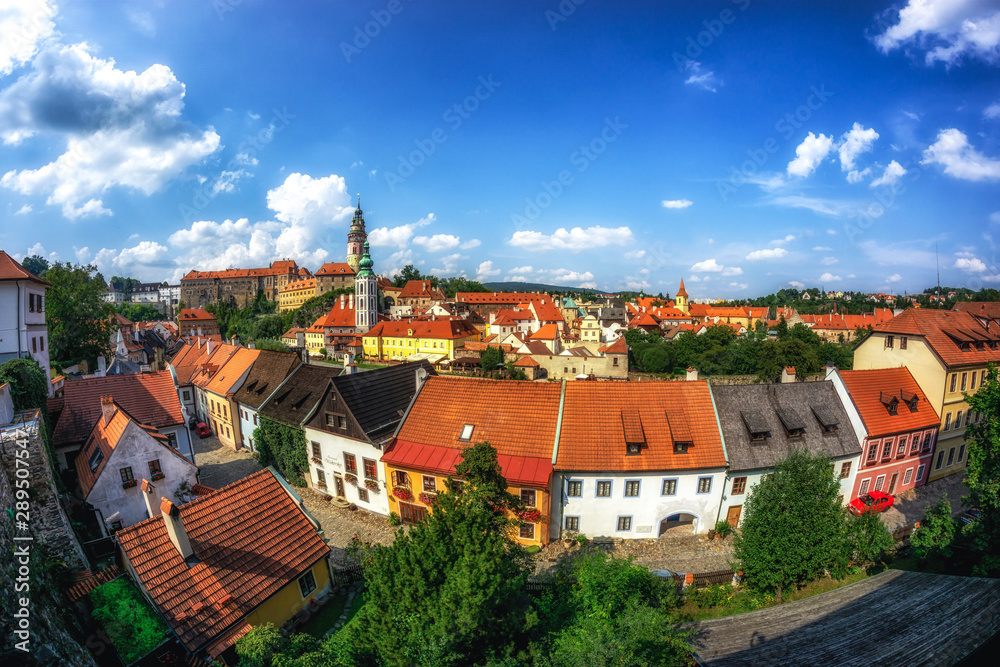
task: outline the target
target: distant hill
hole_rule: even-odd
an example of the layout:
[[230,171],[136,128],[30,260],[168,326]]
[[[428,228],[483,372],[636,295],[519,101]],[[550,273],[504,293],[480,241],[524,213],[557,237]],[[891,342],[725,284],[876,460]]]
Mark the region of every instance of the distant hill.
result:
[[553,291],[603,294],[604,292],[600,290],[563,286],[558,286],[538,283],[518,282],[488,282],[482,284],[488,289],[495,292],[549,292]]

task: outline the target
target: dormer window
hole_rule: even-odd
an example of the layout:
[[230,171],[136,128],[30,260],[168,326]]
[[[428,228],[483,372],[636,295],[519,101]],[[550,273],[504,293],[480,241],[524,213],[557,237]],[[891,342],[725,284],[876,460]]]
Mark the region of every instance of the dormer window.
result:
[[898,408],[898,402],[894,399],[887,404],[887,408],[889,415],[896,415]]
[[789,438],[798,438],[805,434],[805,423],[797,413],[791,408],[786,407],[777,409],[778,417],[785,429],[786,433]]
[[761,413],[757,411],[744,411],[740,414],[751,437],[751,441],[760,443],[766,441],[770,436],[769,428]]
[[680,454],[684,454],[688,452],[688,448],[694,443],[687,441],[674,441],[674,453]]
[[471,440],[474,428],[474,425],[470,424],[464,424],[459,440],[467,442]]
[[627,443],[627,455],[636,455],[641,453],[641,443]]
[[833,412],[825,407],[812,406],[811,409],[813,413],[820,425],[823,433],[835,433],[838,429],[838,422]]

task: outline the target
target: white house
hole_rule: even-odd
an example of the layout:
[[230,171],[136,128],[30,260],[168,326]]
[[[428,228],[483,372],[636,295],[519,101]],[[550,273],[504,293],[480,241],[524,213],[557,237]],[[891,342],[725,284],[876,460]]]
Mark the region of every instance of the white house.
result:
[[[0,364],[12,359],[31,357],[42,367],[47,381],[51,378],[49,355],[49,343],[45,312],[46,290],[49,284],[28,271],[4,251],[0,249]],[[51,384],[47,382],[50,397],[52,393]]]
[[239,435],[241,439],[236,448],[244,447],[252,453],[256,451],[253,439],[254,432],[259,426],[259,408],[274,392],[277,388],[301,363],[298,355],[288,352],[280,352],[268,350],[261,350],[244,383],[231,399],[235,403],[239,425]]
[[140,424],[108,396],[102,396],[100,416],[75,463],[86,503],[93,507],[103,534],[108,534],[151,517],[150,507],[159,507],[161,498],[167,498],[178,505],[186,497],[184,491],[197,483],[197,467],[168,445],[166,436],[157,433],[153,427]]
[[616,383],[572,382],[566,385],[562,420],[554,456],[555,466],[551,491],[553,499],[551,537],[557,538],[561,531],[577,531],[591,537],[654,538],[671,529],[704,533],[714,526],[719,517],[721,490],[726,474],[726,454],[716,421],[708,384],[704,381]]

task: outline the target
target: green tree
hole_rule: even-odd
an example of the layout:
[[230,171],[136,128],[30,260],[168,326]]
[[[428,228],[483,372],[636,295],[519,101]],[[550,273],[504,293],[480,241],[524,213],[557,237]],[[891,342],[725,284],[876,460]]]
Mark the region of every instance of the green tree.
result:
[[254,430],[253,439],[257,449],[258,460],[263,466],[273,465],[289,483],[298,486],[306,486],[303,474],[309,469],[304,432],[300,429],[291,427],[263,416],[261,416],[258,428]]
[[748,586],[759,592],[775,592],[780,603],[784,589],[819,577],[826,569],[837,574],[846,570],[848,557],[845,536],[845,511],[839,500],[840,482],[832,473],[829,459],[800,449],[793,452],[775,466],[773,473],[765,476],[750,492],[744,504],[744,516],[741,530],[734,538],[734,552],[745,574]]
[[134,322],[151,321],[158,321],[163,319],[163,316],[153,307],[147,304],[139,303],[122,303],[115,306],[117,312],[127,319]]
[[986,381],[974,395],[964,395],[969,408],[977,415],[977,421],[967,426],[965,438],[968,448],[965,482],[970,494],[962,500],[968,505],[980,509],[980,514],[977,520],[967,525],[964,532],[972,548],[979,552],[981,558],[974,571],[979,576],[994,576],[1000,572],[1000,384],[997,367],[992,363],[988,365]]
[[484,373],[493,374],[503,362],[503,350],[499,347],[488,346],[481,354],[480,367]]
[[261,350],[268,350],[280,352],[290,352],[289,348],[281,340],[273,338],[260,338],[253,341],[256,349]]
[[50,267],[46,274],[46,280],[52,285],[47,291],[46,318],[49,334],[51,358],[69,364],[83,360],[94,361],[101,355],[108,355],[110,347],[111,321],[114,311],[113,307],[104,300],[104,289],[91,277],[97,268],[91,265],[86,266],[57,263]]
[[36,276],[42,278],[50,266],[48,260],[41,256],[36,254],[24,258],[21,263],[22,267]]
[[939,501],[926,509],[919,528],[912,533],[910,539],[910,545],[914,555],[926,562],[944,560],[951,558],[956,529],[956,523],[952,516],[951,505],[947,498],[944,494]]
[[43,370],[33,358],[11,359],[0,366],[0,384],[10,382],[14,409],[18,411],[38,408],[42,409],[44,415],[47,411],[48,381]]
[[631,605],[613,618],[597,617],[585,617],[562,631],[556,636],[550,657],[551,664],[555,667],[576,667],[580,665],[591,667],[643,667],[649,665],[669,667],[679,667],[690,664],[690,649],[683,636],[670,626],[662,613],[650,607],[641,605]]
[[879,515],[872,512],[866,512],[859,516],[850,515],[847,521],[847,534],[849,553],[854,562],[860,564],[879,563],[894,546],[894,540]]

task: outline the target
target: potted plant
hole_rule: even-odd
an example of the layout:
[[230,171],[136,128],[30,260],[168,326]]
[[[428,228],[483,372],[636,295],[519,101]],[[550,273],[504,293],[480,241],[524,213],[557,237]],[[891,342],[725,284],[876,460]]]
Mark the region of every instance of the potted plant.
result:
[[436,499],[436,494],[425,492],[421,492],[419,495],[420,502],[430,506]]
[[564,530],[562,534],[562,539],[565,547],[568,548],[572,547],[577,540],[579,535],[577,531],[571,530]]
[[330,494],[326,494],[323,496],[323,500],[327,502],[329,502],[332,500],[332,496]]
[[356,475],[348,472],[345,476],[346,481],[350,484],[357,485],[358,479]]
[[352,502],[348,505],[348,509],[351,511],[356,511],[358,508],[356,504]]
[[164,479],[164,473],[162,472],[157,472],[152,474],[151,479],[153,481],[158,481]]
[[581,547],[585,546],[587,542],[587,537],[583,534],[579,534],[576,539],[576,540]]
[[137,481],[134,479],[126,481],[125,480],[122,484],[122,488],[125,489],[129,489],[134,487],[137,486]]
[[364,483],[365,487],[370,491],[377,492],[379,489],[379,484],[377,480],[373,479],[366,479]]
[[318,457],[312,455],[311,460],[312,462],[318,465],[322,464],[322,460]]
[[715,534],[719,539],[723,539],[731,532],[732,528],[728,522],[724,520],[717,521],[715,528]]
[[403,487],[395,487],[392,492],[395,497],[400,500],[411,500],[413,497],[412,493],[409,488]]

